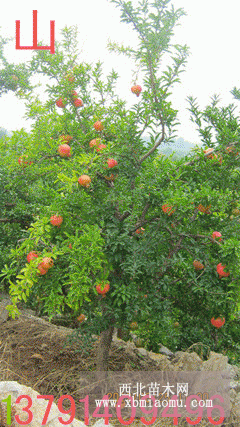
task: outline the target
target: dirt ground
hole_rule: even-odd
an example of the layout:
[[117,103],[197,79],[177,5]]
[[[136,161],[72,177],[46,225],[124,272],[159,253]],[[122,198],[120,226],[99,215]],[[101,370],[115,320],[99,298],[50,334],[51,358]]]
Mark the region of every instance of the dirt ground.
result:
[[[63,395],[71,395],[76,403],[76,418],[83,421],[82,404],[78,403],[81,372],[90,372],[95,371],[96,365],[97,337],[88,354],[84,353],[78,342],[69,343],[67,339],[75,330],[55,325],[44,319],[35,316],[33,310],[21,309],[21,315],[16,319],[9,319],[0,325],[0,381],[16,381],[33,389],[43,395],[54,395],[55,402]],[[112,344],[110,354],[109,367],[110,371],[155,371],[159,370],[158,362],[147,356],[143,356],[137,351],[129,350],[125,342],[116,339]],[[154,422],[154,426],[165,427],[173,425],[173,420],[165,418]],[[144,426],[142,422],[136,419],[131,426]],[[178,426],[188,426],[184,420],[179,419]],[[111,424],[121,426],[120,421],[111,419]],[[93,425],[97,420],[90,417],[89,424]],[[202,426],[212,425],[203,423],[197,425]],[[228,423],[224,426],[233,426]]]

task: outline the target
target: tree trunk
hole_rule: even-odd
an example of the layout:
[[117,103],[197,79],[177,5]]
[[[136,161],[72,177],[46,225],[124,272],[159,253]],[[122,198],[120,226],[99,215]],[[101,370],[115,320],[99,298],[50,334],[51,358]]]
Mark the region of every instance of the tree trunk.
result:
[[100,339],[97,352],[96,369],[98,371],[107,371],[108,369],[109,352],[111,347],[113,333],[114,329],[114,325],[112,325],[106,330],[101,332],[100,335]]

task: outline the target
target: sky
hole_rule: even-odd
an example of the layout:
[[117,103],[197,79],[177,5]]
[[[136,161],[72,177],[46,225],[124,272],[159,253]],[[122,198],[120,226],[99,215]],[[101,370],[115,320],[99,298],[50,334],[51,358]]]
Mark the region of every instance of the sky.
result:
[[[188,44],[191,53],[189,57],[185,72],[181,74],[181,83],[174,86],[172,98],[173,108],[179,110],[178,117],[180,124],[177,129],[179,137],[195,144],[201,141],[195,126],[190,120],[189,106],[186,98],[191,95],[197,99],[201,108],[206,107],[210,102],[211,96],[219,93],[223,106],[234,102],[239,112],[240,104],[234,100],[230,92],[234,86],[240,89],[240,70],[239,51],[240,29],[239,25],[240,7],[240,1],[230,0],[226,3],[218,0],[171,0],[175,8],[183,8],[187,15],[181,18],[180,25],[175,28],[175,35],[171,43]],[[55,20],[55,39],[59,40],[61,36],[60,30],[66,26],[77,25],[79,33],[79,49],[83,60],[95,63],[99,60],[104,62],[104,70],[109,73],[113,67],[120,76],[120,81],[118,86],[119,94],[131,104],[136,101],[130,91],[133,82],[130,63],[124,57],[108,52],[107,47],[108,40],[129,45],[136,46],[136,36],[130,25],[120,22],[120,10],[108,0],[88,0],[88,2],[81,0],[70,0],[63,2],[40,0],[24,0],[20,2],[13,0],[5,3],[0,16],[0,34],[5,37],[14,37],[12,41],[5,50],[5,55],[9,62],[20,63],[31,59],[32,51],[20,50],[15,50],[15,21],[20,19],[20,38],[22,46],[32,44],[32,10],[38,10],[38,40],[43,40],[48,46],[50,42],[50,20]],[[18,100],[11,91],[0,98],[0,126],[12,131],[23,128],[30,131],[31,122],[24,117],[25,109],[23,101]]]

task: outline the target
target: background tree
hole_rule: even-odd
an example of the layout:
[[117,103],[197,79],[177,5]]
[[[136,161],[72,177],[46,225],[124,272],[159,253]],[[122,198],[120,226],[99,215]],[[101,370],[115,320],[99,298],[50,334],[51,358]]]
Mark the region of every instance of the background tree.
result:
[[[137,322],[137,334],[144,339],[148,348],[156,351],[159,341],[173,349],[183,349],[199,340],[217,350],[229,348],[236,350],[234,339],[239,322],[235,314],[239,309],[239,272],[238,171],[239,157],[227,149],[232,134],[230,128],[233,121],[238,122],[231,111],[231,124],[226,112],[222,117],[214,103],[204,114],[193,99],[190,108],[200,127],[204,144],[213,149],[212,154],[199,149],[188,157],[174,162],[158,153],[158,148],[163,141],[171,141],[176,132],[177,111],[173,109],[169,97],[185,66],[188,53],[188,47],[170,44],[174,28],[184,13],[181,9],[175,10],[169,1],[158,0],[153,2],[143,1],[135,9],[130,2],[113,1],[121,11],[121,20],[132,26],[138,37],[139,43],[136,50],[110,43],[109,49],[127,55],[135,61],[136,67],[132,82],[129,82],[129,94],[137,100],[130,110],[116,92],[117,73],[113,70],[104,78],[101,63],[93,65],[80,62],[77,53],[77,34],[74,28],[66,28],[62,31],[63,41],[56,44],[56,53],[52,55],[46,51],[35,51],[30,66],[31,73],[41,73],[50,79],[45,89],[49,99],[43,103],[33,91],[26,101],[28,116],[34,120],[31,133],[15,132],[7,142],[9,151],[16,154],[8,164],[9,175],[17,188],[24,185],[34,208],[34,220],[26,236],[11,252],[12,263],[4,266],[2,275],[10,284],[9,290],[13,303],[8,310],[13,317],[18,314],[17,303],[22,300],[32,307],[41,304],[42,311],[52,318],[57,312],[71,319],[79,318],[80,331],[91,339],[93,332],[100,335],[97,364],[97,370],[106,370],[114,325],[126,332]],[[210,140],[210,130],[201,128],[201,119],[208,120],[207,114],[215,117],[211,125],[217,132],[216,140]],[[221,315],[227,319],[224,326],[218,333],[210,319]],[[169,59],[166,71],[158,72],[165,56]],[[30,262],[26,262],[26,256],[34,250],[36,254]],[[234,137],[236,151],[239,144],[238,133]],[[148,144],[143,136],[147,131],[151,137]],[[221,233],[222,240],[213,235],[214,230]],[[19,153],[24,161],[16,167]],[[220,132],[220,123],[227,125]]]

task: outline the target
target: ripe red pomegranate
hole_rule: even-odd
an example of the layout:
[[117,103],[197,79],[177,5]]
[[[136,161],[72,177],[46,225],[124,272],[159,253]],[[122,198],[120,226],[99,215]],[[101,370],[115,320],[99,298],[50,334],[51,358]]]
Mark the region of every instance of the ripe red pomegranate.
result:
[[226,266],[224,265],[223,267],[221,263],[220,262],[217,266],[217,273],[219,274],[219,278],[226,277],[227,277],[231,274],[229,272],[225,272],[224,269]]
[[58,152],[61,157],[70,157],[71,155],[71,149],[69,145],[67,144],[63,144],[58,147]]
[[220,243],[221,240],[222,241],[221,235],[222,236],[220,232],[216,231],[215,230],[212,234],[212,238],[215,239],[216,238],[220,238],[218,239]]
[[69,143],[73,138],[72,136],[68,135],[61,135],[60,138],[61,142],[69,144]]
[[118,165],[118,162],[114,159],[108,159],[107,162],[109,168],[112,168]]
[[49,257],[44,257],[42,261],[41,265],[43,269],[47,270],[53,267],[54,263],[53,259]]
[[60,98],[56,101],[56,105],[60,108],[64,108],[66,105],[66,103],[64,103],[62,98]]
[[94,147],[98,147],[101,141],[101,139],[99,138],[95,138],[97,139],[94,139],[89,142],[89,146],[92,148]]
[[80,99],[75,99],[73,102],[75,106],[75,107],[79,108],[77,107],[82,107],[83,105],[83,101]]
[[61,225],[63,221],[63,217],[59,215],[52,215],[50,219],[51,224],[55,226],[60,227],[60,225]]
[[37,268],[38,268],[39,271],[38,274],[42,275],[46,274],[48,270],[43,267],[42,263],[40,263]]
[[91,178],[87,175],[81,175],[78,180],[78,182],[81,186],[88,187],[89,187],[91,182]]
[[95,130],[97,131],[101,131],[105,128],[104,127],[101,121],[96,121],[93,126],[94,126]]
[[110,286],[109,282],[105,282],[100,283],[100,284],[96,286],[96,289],[98,293],[104,295],[109,291],[110,287]]
[[101,151],[106,148],[108,147],[104,144],[99,144],[99,145],[96,149],[97,152]]
[[225,319],[223,316],[222,319],[219,317],[216,319],[213,317],[211,320],[212,325],[218,328],[222,327],[225,323]]
[[132,94],[133,93],[137,95],[137,98],[140,94],[142,90],[142,87],[139,85],[135,85],[131,87]]
[[31,260],[35,258],[37,258],[40,256],[34,251],[32,251],[28,253],[27,258],[28,263],[30,263]]

